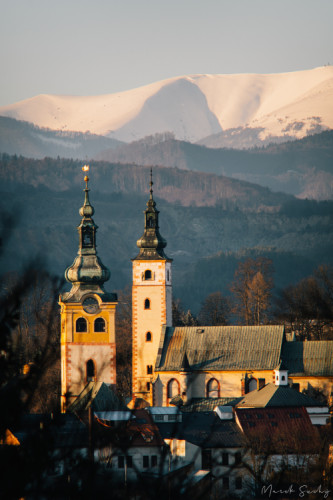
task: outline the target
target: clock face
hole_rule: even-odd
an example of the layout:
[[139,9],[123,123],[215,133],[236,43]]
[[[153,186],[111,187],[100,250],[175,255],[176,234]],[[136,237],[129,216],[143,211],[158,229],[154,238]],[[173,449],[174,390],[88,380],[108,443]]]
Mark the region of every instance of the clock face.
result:
[[96,313],[99,309],[99,305],[97,300],[96,299],[92,297],[87,297],[83,302],[83,308],[86,313],[92,314]]

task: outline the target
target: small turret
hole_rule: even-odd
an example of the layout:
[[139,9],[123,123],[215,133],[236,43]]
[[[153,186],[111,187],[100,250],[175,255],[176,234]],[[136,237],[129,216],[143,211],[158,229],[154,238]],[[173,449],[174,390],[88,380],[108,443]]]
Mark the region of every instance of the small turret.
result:
[[274,369],[275,379],[275,385],[278,386],[288,386],[288,370],[283,361],[280,361],[279,365]]

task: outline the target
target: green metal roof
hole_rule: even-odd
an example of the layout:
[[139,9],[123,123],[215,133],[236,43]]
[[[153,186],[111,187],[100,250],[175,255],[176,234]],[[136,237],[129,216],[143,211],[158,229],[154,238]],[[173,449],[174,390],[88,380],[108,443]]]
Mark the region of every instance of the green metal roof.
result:
[[289,371],[289,376],[297,375],[308,376],[333,376],[333,341],[306,341],[304,342],[285,342],[282,353],[282,357],[286,366]]
[[324,405],[308,396],[297,391],[287,386],[278,386],[270,383],[258,391],[253,391],[245,395],[241,401],[235,406],[239,408],[264,407],[320,407]]
[[182,371],[185,353],[188,361],[187,371],[208,370],[273,370],[280,363],[282,345],[284,338],[284,327],[280,325],[270,325],[268,326],[236,326],[196,327],[163,327],[156,365],[156,371]]

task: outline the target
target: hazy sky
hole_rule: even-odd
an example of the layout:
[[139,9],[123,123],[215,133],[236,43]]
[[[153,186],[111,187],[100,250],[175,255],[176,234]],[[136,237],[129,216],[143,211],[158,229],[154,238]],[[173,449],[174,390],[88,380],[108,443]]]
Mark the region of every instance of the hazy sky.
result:
[[170,77],[198,73],[272,73],[309,69],[333,62],[333,0],[88,0],[0,0],[0,105],[8,104],[40,94],[99,95],[130,89]]

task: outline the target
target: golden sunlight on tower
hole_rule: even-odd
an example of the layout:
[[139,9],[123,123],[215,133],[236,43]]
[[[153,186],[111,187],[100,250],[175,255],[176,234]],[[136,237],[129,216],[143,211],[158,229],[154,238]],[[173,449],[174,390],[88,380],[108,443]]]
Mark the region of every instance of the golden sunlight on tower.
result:
[[156,208],[156,203],[153,198],[153,184],[151,171],[150,190],[150,196],[147,204],[147,208],[144,212],[145,218],[144,235],[137,241],[137,245],[140,250],[138,255],[133,260],[133,286],[132,290],[133,312],[132,318],[133,322],[133,375],[132,388],[133,396],[142,398],[147,401],[150,405],[154,404],[153,390],[155,364],[159,346],[162,325],[172,326],[172,285],[171,266],[172,260],[165,255],[164,250],[166,243],[159,232],[158,216],[159,212]]
[[[107,293],[104,288],[104,282],[110,278],[110,272],[102,263],[97,255],[96,248],[96,233],[97,227],[92,218],[94,210],[89,200],[88,177],[83,178],[86,182],[84,203],[79,212],[82,218],[78,227],[79,239],[79,245],[78,254],[73,263],[65,272],[65,277],[72,285],[71,291],[61,295],[59,302],[61,309],[61,408],[64,412],[89,383],[104,382],[112,387],[116,386],[116,355],[115,332],[115,316],[117,300],[117,294]],[[86,165],[82,170],[87,171]]]

